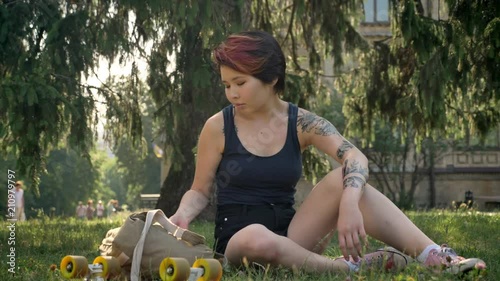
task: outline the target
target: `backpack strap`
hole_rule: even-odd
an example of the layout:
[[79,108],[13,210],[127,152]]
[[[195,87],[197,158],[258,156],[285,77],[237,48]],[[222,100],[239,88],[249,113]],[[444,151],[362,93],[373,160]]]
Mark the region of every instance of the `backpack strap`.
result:
[[179,240],[182,240],[191,244],[194,245],[205,243],[205,237],[191,231],[182,228],[176,225],[170,221],[160,209],[157,209],[148,211],[146,215],[144,227],[142,231],[141,236],[138,241],[134,249],[131,268],[131,281],[140,281],[140,269],[143,251],[145,240],[151,226],[155,223],[159,223],[163,228],[169,232]]

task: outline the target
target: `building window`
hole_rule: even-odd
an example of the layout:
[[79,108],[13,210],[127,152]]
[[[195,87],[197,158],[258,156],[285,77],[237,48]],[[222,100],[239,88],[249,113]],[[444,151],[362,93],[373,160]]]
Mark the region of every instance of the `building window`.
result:
[[364,12],[365,16],[364,23],[389,23],[389,0],[364,0]]

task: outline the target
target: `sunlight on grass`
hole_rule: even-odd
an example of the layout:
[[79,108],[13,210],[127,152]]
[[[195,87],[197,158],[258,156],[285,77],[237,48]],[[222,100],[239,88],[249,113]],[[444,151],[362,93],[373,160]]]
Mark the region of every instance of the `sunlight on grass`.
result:
[[[61,259],[67,255],[81,255],[87,257],[89,262],[99,255],[98,248],[107,231],[122,224],[127,214],[123,214],[110,220],[94,221],[80,221],[73,218],[67,219],[58,218],[52,219],[45,217],[38,219],[16,224],[15,235],[16,275],[11,275],[5,266],[1,266],[0,280],[65,280],[60,276],[59,267]],[[386,273],[379,271],[367,271],[351,276],[351,280],[392,280],[396,281],[445,280],[500,280],[500,271],[497,265],[500,258],[499,244],[500,236],[500,213],[483,213],[468,210],[454,211],[407,212],[408,216],[427,234],[438,243],[445,243],[452,247],[461,255],[468,257],[479,257],[486,261],[489,267],[486,277],[472,274],[461,279],[455,276],[444,274],[435,274],[416,264],[412,264],[404,271],[400,273]],[[262,280],[346,280],[346,276],[308,274],[298,271],[279,268],[257,268],[250,266],[242,269],[225,268],[223,280],[257,281]],[[209,245],[213,244],[213,222],[196,221],[190,226],[192,230],[205,236]],[[7,222],[3,222],[4,226],[0,231],[2,239],[0,246],[2,253],[10,252],[10,247],[7,243],[10,234]],[[340,257],[340,252],[336,246],[336,235],[325,254],[331,257]],[[370,238],[370,251],[383,245]],[[7,254],[3,254],[4,264],[7,262]]]

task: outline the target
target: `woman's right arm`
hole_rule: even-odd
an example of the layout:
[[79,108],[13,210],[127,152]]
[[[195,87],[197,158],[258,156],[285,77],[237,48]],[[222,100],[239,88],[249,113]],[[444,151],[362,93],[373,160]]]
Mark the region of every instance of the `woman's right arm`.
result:
[[207,206],[210,197],[213,191],[213,185],[216,171],[222,156],[224,145],[223,122],[222,112],[219,112],[207,120],[200,134],[197,150],[195,174],[193,183],[190,190],[185,193],[182,198],[179,207],[174,215],[169,218],[172,222],[183,228],[188,228],[189,223]]

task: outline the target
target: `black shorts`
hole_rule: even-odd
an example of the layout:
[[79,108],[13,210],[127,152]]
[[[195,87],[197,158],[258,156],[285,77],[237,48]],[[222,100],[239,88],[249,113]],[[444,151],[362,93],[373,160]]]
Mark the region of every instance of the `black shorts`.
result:
[[292,219],[295,214],[295,210],[292,205],[234,205],[226,205],[218,206],[215,222],[215,228],[214,235],[215,239],[214,250],[218,253],[224,254],[228,243],[231,237],[237,232],[248,225],[255,224],[261,224],[278,235],[287,236],[288,227]]

